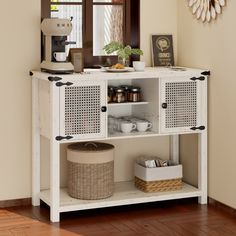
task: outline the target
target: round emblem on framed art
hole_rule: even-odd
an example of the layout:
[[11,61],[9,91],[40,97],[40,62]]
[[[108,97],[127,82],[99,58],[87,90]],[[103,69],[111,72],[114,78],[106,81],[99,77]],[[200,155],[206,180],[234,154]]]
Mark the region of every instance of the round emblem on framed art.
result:
[[193,14],[197,16],[195,17],[200,20],[202,20],[202,22],[206,22],[204,21],[210,22],[211,20],[215,20],[217,17],[217,15],[221,14],[226,4],[226,0],[188,0],[188,5],[191,9]]
[[170,40],[166,37],[159,37],[156,41],[156,45],[158,49],[162,51],[162,52],[169,49],[170,45]]

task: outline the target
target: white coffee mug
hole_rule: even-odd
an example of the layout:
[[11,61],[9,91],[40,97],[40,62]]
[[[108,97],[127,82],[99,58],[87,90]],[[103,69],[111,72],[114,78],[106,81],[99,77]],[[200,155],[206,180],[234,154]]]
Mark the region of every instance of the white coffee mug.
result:
[[135,71],[144,71],[145,67],[145,62],[139,61],[133,61],[133,67]]
[[137,128],[137,130],[140,132],[144,132],[151,128],[152,128],[152,123],[151,123],[147,121],[138,121],[136,122]]
[[136,127],[136,124],[129,122],[122,122],[121,125],[121,131],[124,133],[129,133],[133,130],[136,129],[137,125]]
[[67,61],[66,60],[66,53],[64,52],[54,52],[53,55],[56,61],[61,62]]

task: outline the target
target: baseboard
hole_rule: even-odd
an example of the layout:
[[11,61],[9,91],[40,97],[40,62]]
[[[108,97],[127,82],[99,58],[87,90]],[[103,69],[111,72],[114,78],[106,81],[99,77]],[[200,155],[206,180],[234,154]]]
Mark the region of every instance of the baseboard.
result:
[[31,205],[31,198],[26,198],[22,199],[18,199],[8,200],[0,201],[0,208],[12,207],[19,206],[27,206]]
[[235,209],[220,202],[214,199],[210,198],[209,199],[209,205],[211,205],[224,211],[232,214],[236,216],[236,209]]

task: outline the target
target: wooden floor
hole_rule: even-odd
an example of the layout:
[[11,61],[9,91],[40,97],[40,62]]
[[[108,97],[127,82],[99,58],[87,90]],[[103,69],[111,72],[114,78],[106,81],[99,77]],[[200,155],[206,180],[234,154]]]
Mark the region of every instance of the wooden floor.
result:
[[46,206],[36,207],[19,207],[4,209],[0,209],[0,236],[68,236],[79,235],[88,236],[92,235],[101,236],[131,236],[135,235],[146,236],[156,235],[167,236],[186,236],[197,235],[202,236],[206,235],[219,236],[236,236],[236,219],[235,215],[213,206],[202,206],[197,204],[196,201],[183,200],[179,201],[174,201],[160,202],[152,204],[146,204],[131,206],[84,211],[71,213],[65,213],[61,215],[61,222],[53,224],[49,223],[49,211]]

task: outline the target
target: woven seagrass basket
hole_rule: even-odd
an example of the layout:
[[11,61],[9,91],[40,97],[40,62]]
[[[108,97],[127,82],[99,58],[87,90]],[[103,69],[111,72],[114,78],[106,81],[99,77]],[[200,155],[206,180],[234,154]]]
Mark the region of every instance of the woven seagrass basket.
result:
[[181,178],[177,179],[172,179],[156,181],[145,181],[136,177],[135,178],[135,186],[142,191],[145,192],[149,193],[154,192],[160,192],[169,191],[180,190],[182,187],[182,180]]
[[153,192],[158,192],[171,191],[180,190],[182,187],[182,165],[164,167],[152,168],[146,168],[136,163],[135,166],[135,177],[134,181],[137,188],[144,192],[150,193]]
[[68,194],[74,198],[90,200],[101,199],[109,197],[113,194],[114,190],[114,159],[113,155],[114,151],[114,146],[109,144],[103,143],[77,143],[68,146],[67,150],[68,172]]

